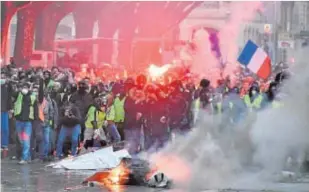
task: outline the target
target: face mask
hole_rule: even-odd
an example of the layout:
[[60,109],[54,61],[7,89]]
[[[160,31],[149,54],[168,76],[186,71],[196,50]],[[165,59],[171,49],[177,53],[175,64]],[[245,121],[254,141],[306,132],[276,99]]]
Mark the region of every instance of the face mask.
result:
[[257,92],[254,90],[252,91],[252,95],[256,95]]
[[37,96],[38,94],[38,92],[33,92],[33,95]]
[[29,91],[28,89],[24,88],[21,90],[22,94],[26,95]]
[[0,82],[1,86],[2,85],[6,83],[6,79],[1,79]]

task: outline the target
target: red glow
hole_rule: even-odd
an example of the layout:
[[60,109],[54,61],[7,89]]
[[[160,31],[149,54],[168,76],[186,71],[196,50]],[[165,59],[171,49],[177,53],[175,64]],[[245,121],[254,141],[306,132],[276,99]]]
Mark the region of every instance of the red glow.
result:
[[86,179],[86,181],[91,182],[96,182],[100,185],[105,187],[110,191],[117,192],[121,192],[125,191],[125,187],[124,185],[128,180],[130,178],[128,178],[130,171],[124,163],[120,163],[120,165],[110,171],[97,172],[97,173]]
[[155,165],[150,174],[155,170],[159,170],[166,174],[167,176],[176,182],[183,183],[187,182],[191,177],[191,170],[189,165],[186,161],[175,155],[171,154],[156,154],[151,158]]

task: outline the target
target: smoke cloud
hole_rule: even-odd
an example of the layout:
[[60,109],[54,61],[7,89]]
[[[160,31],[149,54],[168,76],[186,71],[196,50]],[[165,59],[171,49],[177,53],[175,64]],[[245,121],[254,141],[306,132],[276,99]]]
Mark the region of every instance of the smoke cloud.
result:
[[[195,191],[199,189],[210,189],[235,188],[244,187],[263,190],[266,185],[270,187],[277,187],[276,182],[282,175],[282,170],[300,170],[300,164],[304,161],[305,155],[305,151],[309,149],[309,120],[308,116],[309,112],[309,93],[308,89],[309,81],[309,65],[303,58],[309,50],[308,48],[299,53],[298,62],[292,70],[294,74],[286,83],[281,90],[284,96],[281,98],[285,106],[279,109],[267,109],[256,114],[250,114],[241,124],[234,126],[228,126],[217,117],[211,117],[203,113],[201,120],[196,127],[191,130],[186,136],[178,136],[161,151],[157,154],[153,154],[150,158],[164,172],[173,179],[178,187],[183,188],[187,191]],[[291,156],[295,166],[287,161]]]
[[261,2],[242,1],[244,2],[232,2],[231,7],[230,19],[223,27],[220,31],[219,36],[223,58],[228,63],[226,67],[224,72],[224,76],[230,75],[232,76],[235,69],[236,69],[238,64],[236,63],[239,51],[238,42],[239,35],[244,34],[241,32],[243,25],[247,22],[252,21],[257,16],[257,10],[259,10],[262,5]]
[[[229,76],[232,77],[235,70],[238,66],[237,59],[239,53],[238,40],[244,23],[248,22],[254,19],[256,15],[257,11],[261,6],[261,2],[244,2],[231,2],[230,9],[230,14],[229,19],[219,30],[218,36],[220,49],[222,60],[226,66],[224,70],[223,77]],[[221,78],[220,69],[220,62],[212,52],[211,47],[212,42],[209,38],[209,33],[205,30],[200,29],[196,32],[194,41],[197,47],[197,53],[195,54],[193,64],[191,70],[193,72],[207,78],[211,81],[212,85],[216,85],[217,79]]]

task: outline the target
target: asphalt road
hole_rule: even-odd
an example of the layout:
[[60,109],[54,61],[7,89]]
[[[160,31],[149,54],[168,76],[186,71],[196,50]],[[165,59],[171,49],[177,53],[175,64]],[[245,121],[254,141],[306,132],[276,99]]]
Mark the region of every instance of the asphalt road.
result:
[[[68,191],[81,192],[88,192],[109,191],[105,189],[97,187],[83,187],[79,186],[83,179],[95,172],[93,171],[68,171],[50,168],[46,168],[44,164],[40,163],[34,163],[26,165],[18,165],[16,161],[6,159],[1,161],[1,191],[6,192],[64,192]],[[244,186],[243,189],[209,190],[209,192],[257,192],[309,192],[309,177],[307,181],[296,183],[284,183],[265,186],[261,187],[261,189],[250,189],[250,186]],[[132,192],[155,192],[159,191],[182,192],[188,192],[181,190],[173,189],[167,190],[146,188],[144,187],[137,187],[132,186],[126,187],[125,191]],[[115,190],[115,192],[119,192],[119,190]],[[206,189],[201,191],[207,191]]]
[[[81,172],[77,171],[67,171],[49,168],[45,168],[45,165],[41,163],[33,163],[26,165],[18,165],[17,161],[13,161],[5,159],[1,161],[1,191],[8,192],[63,192],[67,191],[82,192],[91,192],[106,191],[108,190],[97,187],[85,187],[79,186],[83,179],[95,172],[91,171],[86,171]],[[153,189],[138,187],[129,187],[126,191],[142,192],[153,191]]]

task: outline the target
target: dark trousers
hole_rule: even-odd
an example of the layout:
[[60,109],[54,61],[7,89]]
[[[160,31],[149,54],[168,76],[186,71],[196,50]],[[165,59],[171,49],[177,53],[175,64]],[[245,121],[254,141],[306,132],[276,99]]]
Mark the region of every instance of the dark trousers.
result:
[[32,122],[32,127],[31,144],[30,142],[31,150],[31,158],[34,159],[38,158],[39,156],[40,149],[42,141],[43,134],[43,130],[42,126],[43,126],[42,122],[40,120],[36,120]]

